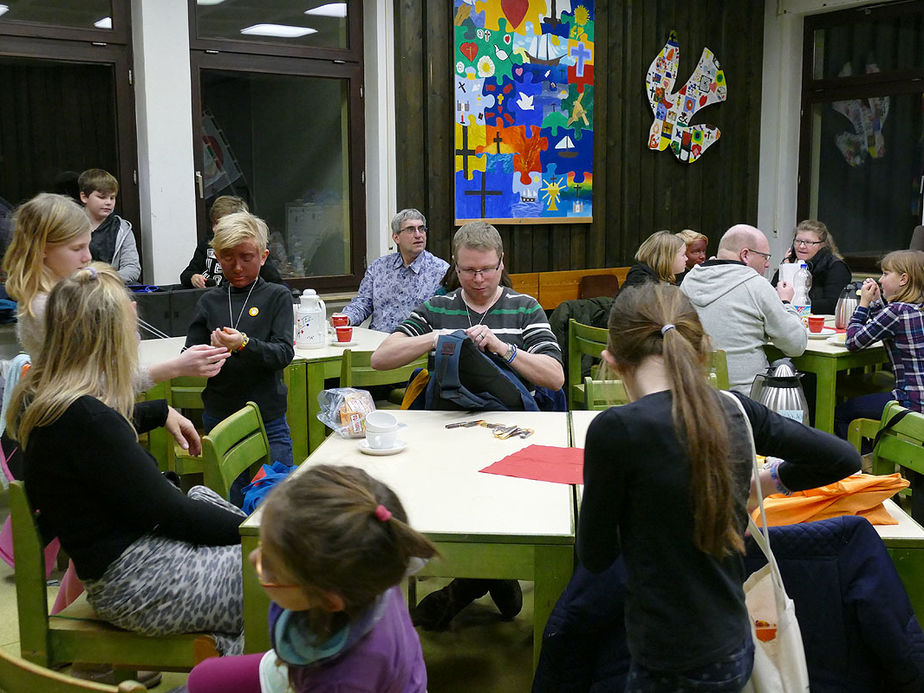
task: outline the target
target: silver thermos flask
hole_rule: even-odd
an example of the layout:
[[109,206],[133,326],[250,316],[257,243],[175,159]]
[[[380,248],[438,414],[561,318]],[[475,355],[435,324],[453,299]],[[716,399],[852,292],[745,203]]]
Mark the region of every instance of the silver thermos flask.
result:
[[797,372],[789,359],[784,358],[774,362],[768,369],[766,373],[759,374],[755,377],[750,393],[750,398],[764,405],[768,408],[786,417],[802,423],[806,426],[810,425],[807,401],[800,381],[802,374]]

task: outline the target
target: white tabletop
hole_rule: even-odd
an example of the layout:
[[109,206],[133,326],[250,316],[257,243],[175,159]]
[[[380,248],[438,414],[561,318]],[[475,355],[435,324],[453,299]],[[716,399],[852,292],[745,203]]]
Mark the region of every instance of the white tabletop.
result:
[[327,346],[309,349],[295,348],[295,358],[308,361],[318,359],[339,358],[345,349],[350,349],[354,351],[374,351],[390,333],[359,327],[353,327],[353,341],[348,345],[341,345],[335,341],[329,341]]
[[[327,346],[313,349],[295,349],[295,359],[307,361],[322,359],[339,358],[345,349],[350,349],[358,351],[374,351],[389,334],[367,328],[353,327],[353,343],[349,345],[341,345],[335,342],[331,343]],[[139,345],[139,357],[141,364],[148,366],[168,360],[178,355],[185,344],[186,336],[163,339],[150,339],[142,340]]]
[[571,443],[572,447],[580,448],[584,447],[587,430],[592,420],[602,412],[598,411],[578,410],[574,410],[570,412],[571,416]]
[[[559,539],[574,537],[571,489],[569,485],[515,478],[478,472],[483,468],[531,444],[568,446],[568,419],[566,413],[538,412],[488,412],[406,411],[391,411],[406,427],[399,432],[399,439],[407,443],[406,449],[396,455],[379,457],[362,454],[357,447],[362,439],[344,439],[332,434],[299,469],[320,463],[360,467],[392,488],[400,498],[414,527],[436,539],[451,539],[459,535],[475,535],[500,541],[518,537]],[[490,423],[506,423],[534,429],[535,433],[527,438],[495,439],[491,429],[480,427],[446,429],[444,424],[481,418]],[[244,525],[252,525],[259,522],[259,509]]]

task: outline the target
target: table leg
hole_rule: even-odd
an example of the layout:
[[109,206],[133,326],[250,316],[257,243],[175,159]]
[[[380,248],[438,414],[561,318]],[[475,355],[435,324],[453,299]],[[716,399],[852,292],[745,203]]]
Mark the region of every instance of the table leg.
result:
[[288,378],[287,416],[293,447],[293,459],[297,464],[304,460],[309,454],[309,438],[307,400],[307,388],[305,364],[301,362],[290,363],[286,370]]
[[317,416],[320,411],[320,406],[317,400],[317,396],[324,388],[324,364],[308,362],[306,366],[306,391],[308,419],[307,423],[308,439],[308,451],[310,455],[324,440],[326,435],[325,425],[318,420]]
[[814,428],[831,433],[834,433],[834,410],[836,403],[835,394],[837,373],[836,364],[832,361],[824,364],[816,370],[816,403]]
[[533,636],[534,656],[534,670],[538,665],[542,642],[542,638],[546,623],[554,607],[570,580],[574,567],[574,545],[547,545],[535,547],[534,580],[534,632]]
[[259,537],[255,535],[243,535],[242,541],[243,595],[244,645],[244,653],[248,654],[268,651],[271,646],[268,629],[268,616],[269,598],[258,582],[256,575],[249,562],[249,555],[257,546]]

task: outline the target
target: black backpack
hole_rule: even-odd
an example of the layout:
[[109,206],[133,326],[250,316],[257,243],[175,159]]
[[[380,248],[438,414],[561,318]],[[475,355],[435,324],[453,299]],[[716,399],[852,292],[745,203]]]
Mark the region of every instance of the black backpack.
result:
[[479,350],[462,329],[449,334],[440,336],[436,347],[433,366],[425,393],[424,408],[428,410],[515,410],[540,411],[536,401],[518,377],[503,360],[493,355],[488,355]]

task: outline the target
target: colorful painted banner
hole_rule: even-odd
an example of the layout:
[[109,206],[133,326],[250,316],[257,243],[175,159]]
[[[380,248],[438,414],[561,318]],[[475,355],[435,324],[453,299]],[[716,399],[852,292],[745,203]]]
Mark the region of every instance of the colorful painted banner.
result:
[[477,218],[497,223],[530,223],[591,222],[592,212],[594,66],[594,0],[454,0],[454,127],[455,215],[457,225]]

